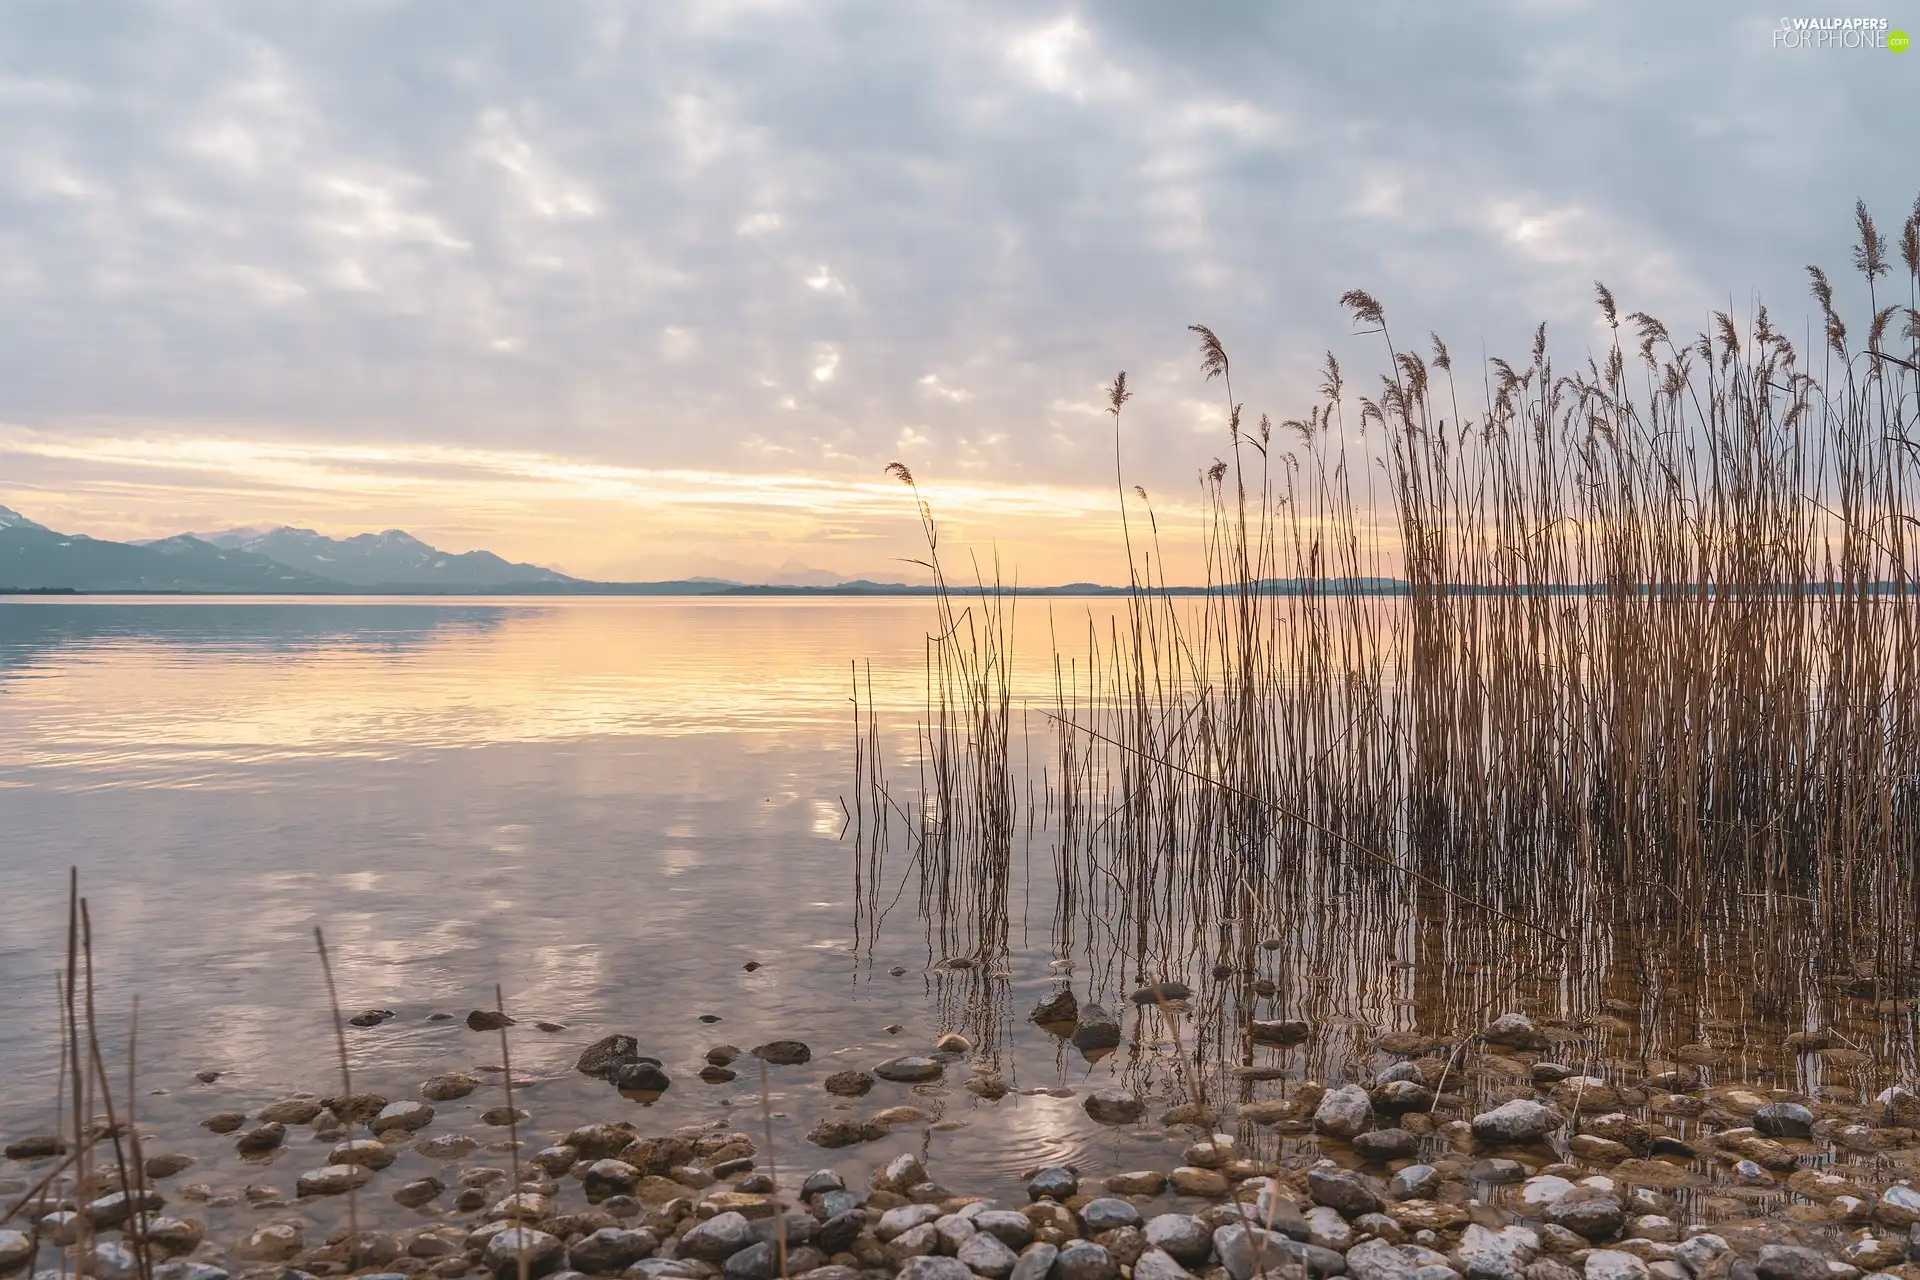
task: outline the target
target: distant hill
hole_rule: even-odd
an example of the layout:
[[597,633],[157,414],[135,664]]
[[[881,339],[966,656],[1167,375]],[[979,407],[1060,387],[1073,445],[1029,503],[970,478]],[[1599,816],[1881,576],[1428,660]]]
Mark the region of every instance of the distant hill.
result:
[[220,547],[186,535],[143,545],[127,544],[56,532],[9,509],[0,506],[0,586],[18,589],[67,588],[82,591],[304,592],[339,588],[325,579],[287,566],[263,555]]
[[536,565],[510,562],[486,550],[457,553],[444,552],[398,529],[337,539],[306,529],[284,526],[268,530],[244,529],[192,536],[223,549],[263,556],[286,567],[348,586],[367,588],[448,588],[473,589],[544,584],[571,584],[580,580]]

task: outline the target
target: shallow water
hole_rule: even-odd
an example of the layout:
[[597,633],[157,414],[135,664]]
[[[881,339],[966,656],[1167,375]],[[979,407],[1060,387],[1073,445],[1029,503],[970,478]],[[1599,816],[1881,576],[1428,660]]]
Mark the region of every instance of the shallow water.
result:
[[[880,902],[856,903],[863,852],[847,831],[854,765],[853,664],[868,676],[895,776],[912,775],[929,603],[842,601],[19,601],[0,604],[0,873],[0,1129],[8,1137],[52,1129],[58,1059],[55,980],[64,958],[69,865],[91,907],[102,1030],[117,1074],[131,1000],[139,996],[139,1108],[166,1148],[201,1155],[216,1186],[290,1182],[319,1155],[290,1149],[269,1170],[231,1168],[230,1144],[195,1127],[210,1112],[253,1109],[296,1090],[336,1091],[330,1025],[312,929],[325,928],[345,1010],[393,1009],[390,1022],[348,1032],[355,1087],[409,1098],[428,1074],[499,1063],[499,1041],[462,1023],[502,986],[522,1101],[540,1134],[623,1117],[647,1131],[727,1120],[760,1135],[760,1079],[749,1058],[734,1083],[706,1085],[696,1075],[708,1047],[798,1037],[813,1047],[812,1063],[768,1072],[775,1152],[782,1165],[865,1170],[894,1152],[924,1149],[947,1185],[1002,1195],[1033,1165],[1064,1160],[1092,1169],[1172,1167],[1184,1136],[1095,1125],[1080,1108],[1086,1091],[1123,1082],[1166,1098],[1182,1089],[1171,1026],[1149,1009],[1119,1052],[1093,1063],[1025,1019],[1070,964],[1077,994],[1116,1001],[1141,974],[1095,916],[1057,918],[1045,814],[1014,843],[1005,948],[971,971],[942,967],[949,946],[922,916],[912,853],[898,845],[878,868]],[[1711,1074],[1859,1101],[1911,1068],[1912,1007],[1878,1008],[1813,985],[1765,1008],[1738,971],[1705,981],[1684,959],[1587,945],[1531,972],[1430,901],[1397,913],[1357,893],[1282,927],[1287,947],[1245,955],[1231,985],[1206,978],[1228,941],[1175,937],[1157,951],[1199,990],[1180,1042],[1221,1083],[1234,1062],[1328,1081],[1365,1075],[1388,1060],[1366,1048],[1385,1029],[1461,1030],[1466,1019],[1513,1005],[1560,1018],[1568,1060],[1635,1079],[1659,1056],[1692,1044]],[[833,1153],[802,1138],[834,1103],[819,1086],[827,1073],[926,1048],[948,1030],[964,1030],[1014,1092],[992,1103],[964,1091],[962,1064],[932,1093],[883,1084],[854,1111],[914,1102],[945,1121]],[[583,1045],[625,1031],[667,1066],[675,1085],[646,1107],[570,1070]],[[1221,1033],[1247,1010],[1242,981],[1274,979],[1258,1017],[1306,1016],[1322,1030],[1308,1048],[1255,1050]],[[1046,605],[1023,605],[1018,665],[1023,693],[1045,696]],[[1782,1050],[1779,1037],[1811,1020],[1848,1028],[1855,1051],[1834,1061]],[[493,1087],[445,1107],[430,1134],[470,1130],[501,1094]],[[1064,633],[1112,610],[1107,602],[1052,602]],[[1514,1083],[1481,1075],[1467,1087],[1491,1098]],[[1246,1100],[1282,1085],[1225,1084]]]

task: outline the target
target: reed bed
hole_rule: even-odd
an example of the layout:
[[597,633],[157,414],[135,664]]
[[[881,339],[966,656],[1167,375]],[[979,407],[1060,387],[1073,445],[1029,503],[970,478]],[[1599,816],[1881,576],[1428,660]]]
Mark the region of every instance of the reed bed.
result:
[[[1920,201],[1891,243],[1860,205],[1852,254],[1868,308],[1858,336],[1842,318],[1827,274],[1807,268],[1818,313],[1799,347],[1760,309],[1685,337],[1595,285],[1605,349],[1565,362],[1540,325],[1525,360],[1460,371],[1438,335],[1411,347],[1364,290],[1340,300],[1386,368],[1363,392],[1328,352],[1319,398],[1296,418],[1250,421],[1234,397],[1227,345],[1198,325],[1202,378],[1219,386],[1230,421],[1226,452],[1203,471],[1205,593],[1171,593],[1152,505],[1119,466],[1130,390],[1122,373],[1109,391],[1129,595],[1112,622],[1081,637],[1054,632],[1053,697],[1021,711],[1046,726],[1035,735],[1016,719],[1010,660],[1015,596],[977,565],[972,586],[948,583],[934,517],[907,468],[938,589],[912,797],[884,778],[874,720],[859,720],[862,902],[881,902],[888,833],[903,831],[933,949],[999,967],[1017,909],[1016,846],[1040,832],[1049,847],[1060,954],[1081,945],[1114,980],[1199,979],[1200,1022],[1222,1026],[1212,1053],[1247,1058],[1224,1016],[1253,1002],[1370,1031],[1408,1020],[1464,1021],[1503,1001],[1595,1010],[1603,976],[1627,968],[1647,993],[1694,991],[1704,978],[1756,1017],[1817,1022],[1832,999],[1907,1000],[1919,993],[1920,618],[1914,587],[1920,466]],[[1015,748],[1039,738],[1043,760],[1015,763]]]

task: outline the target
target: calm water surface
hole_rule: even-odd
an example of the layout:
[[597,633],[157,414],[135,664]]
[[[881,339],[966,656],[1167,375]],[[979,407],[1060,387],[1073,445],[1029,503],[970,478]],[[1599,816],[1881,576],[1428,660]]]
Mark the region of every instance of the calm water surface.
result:
[[[695,1078],[707,1048],[794,1036],[814,1047],[813,1064],[772,1073],[779,1140],[791,1150],[825,1111],[824,1074],[924,1048],[949,1025],[927,937],[905,902],[872,947],[854,945],[854,847],[842,835],[852,767],[851,661],[869,662],[882,714],[911,726],[931,608],[925,601],[97,601],[0,604],[0,802],[5,808],[0,925],[0,1125],[9,1136],[50,1128],[57,1063],[56,974],[64,958],[67,867],[77,867],[92,914],[105,1025],[119,1028],[138,993],[140,1062],[143,1114],[175,1135],[217,1109],[245,1110],[298,1089],[331,1091],[329,1024],[311,930],[325,927],[347,1010],[394,1009],[392,1022],[350,1034],[356,1085],[403,1098],[432,1072],[498,1062],[498,1044],[459,1021],[501,987],[517,1017],[512,1053],[540,1125],[629,1117],[646,1129],[758,1111],[758,1076],[712,1087]],[[959,1090],[939,1101],[959,1129],[906,1133],[838,1156],[852,1168],[928,1141],[949,1180],[999,1183],[1048,1158],[1126,1159],[1126,1148],[1154,1144],[1093,1126],[1075,1099],[1016,1094],[988,1105]],[[612,1031],[630,1032],[674,1074],[675,1086],[647,1112],[570,1070],[582,1045]],[[1091,1088],[1113,1076],[1019,1019],[1002,1069],[1016,1088]],[[1043,882],[1032,944],[1009,964],[1011,1003],[1030,1005],[1054,989]]]
[[[161,1148],[195,1153],[216,1190],[290,1183],[322,1155],[293,1143],[267,1166],[244,1166],[197,1122],[217,1110],[251,1110],[296,1090],[335,1091],[330,1020],[311,935],[324,926],[347,1010],[392,1009],[390,1022],[348,1032],[356,1087],[411,1098],[428,1074],[498,1066],[499,1041],[463,1025],[503,987],[522,1102],[543,1140],[581,1122],[629,1119],[646,1132],[721,1121],[760,1132],[759,1078],[749,1058],[736,1082],[709,1086],[696,1077],[709,1047],[797,1037],[813,1047],[812,1063],[770,1072],[775,1149],[783,1166],[863,1171],[898,1151],[923,1150],[948,1186],[1005,1195],[1023,1170],[1054,1160],[1098,1170],[1172,1167],[1184,1135],[1096,1126],[1081,1109],[1086,1092],[1118,1082],[1163,1098],[1178,1091],[1170,1029],[1135,1023],[1121,1052],[1090,1062],[1024,1017],[1071,972],[1080,999],[1123,1000],[1129,981],[1111,922],[1087,918],[1057,935],[1045,816],[1014,847],[1007,951],[971,972],[944,968],[942,934],[921,917],[908,848],[880,866],[885,913],[855,902],[861,852],[846,830],[854,773],[853,665],[870,681],[895,777],[911,778],[931,604],[925,600],[223,601],[98,600],[0,603],[0,1130],[9,1138],[52,1129],[58,1058],[56,975],[64,957],[67,868],[76,867],[92,913],[103,1032],[117,1074],[131,1001],[139,996],[139,1105]],[[1513,972],[1457,959],[1442,917],[1386,916],[1330,896],[1313,919],[1278,923],[1288,948],[1251,956],[1277,981],[1256,1016],[1307,1016],[1320,1030],[1309,1048],[1216,1051],[1208,1069],[1256,1065],[1323,1080],[1363,1078],[1391,1059],[1366,1049],[1381,1030],[1459,1030],[1493,999],[1560,1019],[1563,1056],[1620,1080],[1640,1080],[1656,1054],[1674,1052],[1714,1076],[1858,1102],[1912,1068],[1913,1004],[1811,996],[1764,1008],[1739,974],[1715,990],[1687,984],[1665,957],[1586,947],[1560,967]],[[809,1146],[803,1134],[837,1105],[820,1086],[828,1073],[926,1049],[948,1030],[966,1030],[1013,1093],[989,1102],[964,1090],[965,1064],[930,1092],[883,1083],[854,1113],[913,1102],[941,1118],[838,1153]],[[1051,688],[1050,638],[1104,625],[1111,602],[1021,602],[1016,690],[1043,705]],[[632,1033],[675,1079],[649,1107],[571,1071],[581,1047],[610,1032]],[[492,1086],[443,1108],[430,1133],[488,1133],[477,1117],[503,1099]],[[1827,1056],[1782,1050],[1782,1035],[1810,1021],[1847,1028],[1849,1040]],[[1219,939],[1174,941],[1178,972],[1204,987]],[[1196,1024],[1239,1025],[1246,1013],[1217,982],[1197,1003]],[[1460,1084],[1482,1099],[1528,1090],[1496,1062]],[[437,1170],[412,1152],[386,1180]],[[1266,1080],[1232,1085],[1245,1101],[1285,1087]]]

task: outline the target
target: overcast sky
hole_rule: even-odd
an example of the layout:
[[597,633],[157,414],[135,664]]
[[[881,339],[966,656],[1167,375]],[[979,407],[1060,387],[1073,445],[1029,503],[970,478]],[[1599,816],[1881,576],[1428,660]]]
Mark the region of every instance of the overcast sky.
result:
[[287,522],[343,534],[400,525],[454,550],[478,546],[604,578],[822,571],[898,575],[918,528],[883,466],[908,461],[959,543],[997,544],[1025,581],[1125,578],[1114,549],[1111,432],[1097,394],[1117,369],[1132,374],[1126,465],[1175,521],[1226,438],[1219,385],[1203,382],[1187,324],[1212,324],[1234,355],[1238,397],[1280,419],[1304,409],[1329,346],[1359,375],[1380,365],[1336,304],[1345,288],[1369,288],[1409,334],[1437,329],[1461,352],[1515,353],[1541,318],[1580,357],[1596,337],[1591,281],[1689,331],[1712,309],[1766,297],[1778,316],[1805,314],[1804,263],[1845,267],[1856,196],[1896,229],[1919,189],[1920,53],[1773,48],[1778,11],[1719,3],[1009,4],[740,0],[628,3],[10,2],[0,16],[0,501],[55,527],[117,538]]

